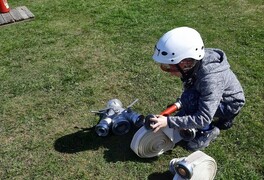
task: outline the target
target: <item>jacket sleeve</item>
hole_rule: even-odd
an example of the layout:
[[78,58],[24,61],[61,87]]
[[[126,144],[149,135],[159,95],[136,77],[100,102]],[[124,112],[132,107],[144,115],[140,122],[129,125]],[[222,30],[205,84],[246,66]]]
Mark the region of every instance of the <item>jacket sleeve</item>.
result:
[[210,124],[217,109],[221,100],[224,89],[224,83],[223,79],[219,78],[222,77],[219,72],[214,74],[209,74],[202,79],[197,83],[196,88],[200,95],[198,102],[198,108],[197,112],[192,115],[180,116],[168,116],[167,120],[168,122],[168,126],[171,128],[202,128]]

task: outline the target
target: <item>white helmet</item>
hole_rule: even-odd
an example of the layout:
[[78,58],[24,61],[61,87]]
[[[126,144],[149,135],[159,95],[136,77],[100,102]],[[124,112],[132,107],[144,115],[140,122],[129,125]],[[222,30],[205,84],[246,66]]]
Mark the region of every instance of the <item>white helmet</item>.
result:
[[199,33],[194,29],[187,27],[180,27],[172,30],[166,33],[160,38],[155,47],[153,58],[156,62],[164,64],[177,64],[186,58],[191,58],[197,60],[201,60],[204,56],[204,44],[202,39]]

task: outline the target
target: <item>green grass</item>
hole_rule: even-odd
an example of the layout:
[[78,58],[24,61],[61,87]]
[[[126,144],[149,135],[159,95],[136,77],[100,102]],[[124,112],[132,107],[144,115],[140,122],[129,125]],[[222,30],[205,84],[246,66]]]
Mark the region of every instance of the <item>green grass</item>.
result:
[[174,0],[160,1],[124,1],[58,0],[10,1],[11,8],[25,5],[34,13],[35,19],[31,21],[0,27],[0,124],[1,141],[0,146],[0,179],[168,179],[173,178],[168,171],[168,163],[172,158],[186,156],[191,153],[179,146],[157,158],[141,159],[134,154],[129,146],[136,129],[123,136],[98,137],[93,130],[83,131],[74,127],[87,128],[96,125],[98,120],[90,111],[105,107],[106,102],[113,98],[119,98],[126,106],[139,97],[133,109],[141,114],[158,113],[181,94],[181,81],[161,71],[151,58],[155,43],[162,34],[177,26],[189,26],[198,30],[204,38],[206,47],[222,48],[226,53],[233,70],[237,75],[245,91],[247,102],[237,119],[233,128],[222,132],[220,137],[204,151],[216,160],[218,167],[216,179],[264,179],[264,168],[263,111],[264,107],[263,46],[264,42],[263,17],[264,5],[262,0],[246,1],[191,1]]

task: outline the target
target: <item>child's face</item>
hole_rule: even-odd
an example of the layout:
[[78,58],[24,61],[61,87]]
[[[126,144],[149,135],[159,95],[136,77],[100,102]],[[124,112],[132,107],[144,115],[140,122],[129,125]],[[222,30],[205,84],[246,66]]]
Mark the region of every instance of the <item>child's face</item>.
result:
[[[179,77],[182,77],[182,74],[181,73],[175,64],[160,64],[161,69],[166,72],[168,72],[172,75]],[[194,60],[192,59],[185,59],[183,60],[179,63],[178,64],[181,69],[185,72],[186,72],[192,68],[194,64]]]
[[168,72],[172,75],[179,77],[181,77],[181,73],[180,72],[175,64],[160,64],[161,69],[166,72]]

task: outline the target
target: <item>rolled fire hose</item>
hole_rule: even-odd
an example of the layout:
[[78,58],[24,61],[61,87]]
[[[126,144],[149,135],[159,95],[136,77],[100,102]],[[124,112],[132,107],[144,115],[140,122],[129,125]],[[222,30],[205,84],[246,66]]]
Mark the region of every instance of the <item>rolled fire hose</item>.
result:
[[194,180],[213,180],[216,174],[217,169],[217,165],[214,159],[201,151],[195,151],[195,152],[191,154],[187,157],[177,158],[172,159],[170,162],[169,169],[172,174],[174,174],[174,176],[173,180],[183,180],[187,179]]
[[[133,138],[130,146],[131,148],[139,157],[144,158],[149,158],[153,157],[158,156],[169,150],[173,149],[174,145],[173,138],[173,133],[172,135],[170,131],[166,132],[171,134],[169,138],[166,134],[165,134],[163,130],[155,133],[151,130],[148,130],[143,126],[136,132]],[[167,130],[169,130],[168,127]]]
[[[144,158],[149,158],[161,155],[165,152],[173,149],[174,145],[182,139],[177,129],[172,129],[168,127],[162,129],[155,133],[150,129],[149,130],[144,127],[146,126],[142,126],[134,135],[130,145],[131,148],[139,157]],[[180,106],[178,102],[177,102],[162,112],[161,115],[168,115],[176,111]]]

